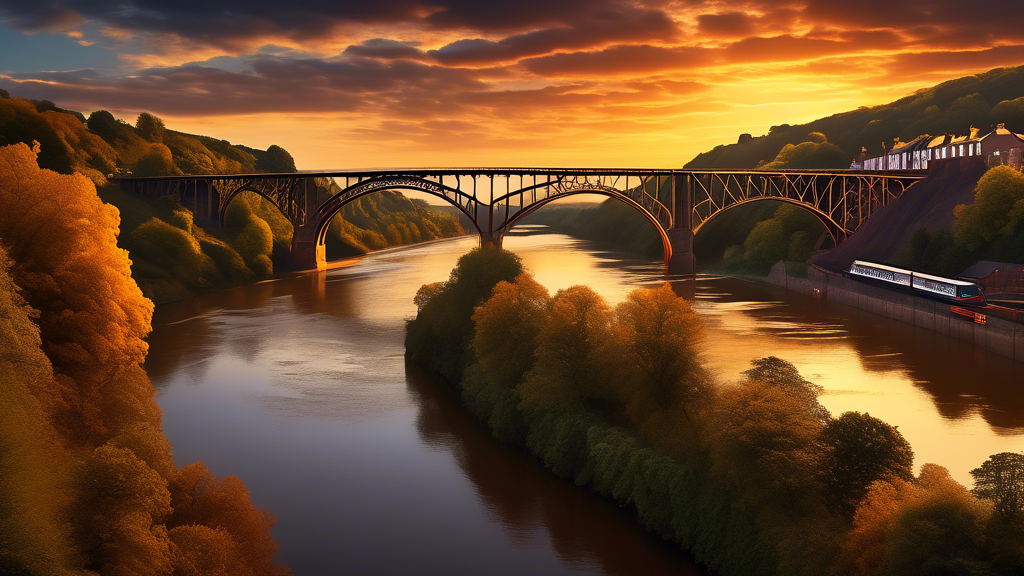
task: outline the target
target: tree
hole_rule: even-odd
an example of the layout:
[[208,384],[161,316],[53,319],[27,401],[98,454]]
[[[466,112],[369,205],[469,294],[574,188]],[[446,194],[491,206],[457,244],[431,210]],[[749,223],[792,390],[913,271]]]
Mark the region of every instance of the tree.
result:
[[271,145],[267,150],[265,154],[258,158],[257,163],[257,168],[263,171],[273,173],[290,173],[296,171],[294,160],[290,154],[282,147],[275,145]]
[[764,164],[761,168],[768,169],[815,169],[844,168],[849,166],[849,157],[842,149],[826,140],[824,134],[817,132],[810,132],[803,143],[795,145],[787,143],[775,157],[774,161]]
[[984,558],[983,544],[984,538],[983,531],[990,509],[973,497],[967,489],[951,478],[944,467],[926,463],[909,497],[899,502],[888,537],[888,545],[880,570],[881,574],[991,574],[990,564]]
[[995,514],[1020,523],[1024,529],[1024,453],[1003,452],[991,456],[979,467],[970,471],[975,483],[974,496],[993,501]]
[[573,286],[557,293],[553,298],[549,319],[539,330],[535,364],[518,388],[522,401],[522,407],[528,414],[555,408],[564,409],[582,400],[589,400],[606,408],[612,399],[608,386],[609,377],[608,362],[611,357],[608,352],[612,339],[610,327],[611,311],[601,296],[586,286]]
[[854,512],[872,484],[880,480],[895,479],[910,481],[913,477],[913,451],[910,445],[895,427],[869,415],[856,412],[848,412],[826,423],[820,438],[825,449],[821,469],[823,479],[833,501],[837,503],[847,516],[852,518]]
[[751,379],[741,384],[721,391],[716,406],[709,440],[713,473],[730,483],[740,496],[741,502],[774,524],[797,516],[806,511],[806,503],[817,495],[817,465],[819,461],[819,437],[823,424],[802,397],[763,380]]
[[159,118],[147,112],[143,112],[138,116],[135,127],[140,136],[147,141],[155,143],[162,143],[165,129],[164,122]]
[[53,365],[57,383],[45,395],[46,409],[67,445],[90,449],[101,444],[131,421],[159,422],[159,409],[153,399],[153,389],[140,366],[148,349],[144,339],[150,329],[153,307],[133,281],[127,252],[117,246],[118,210],[101,202],[92,183],[82,175],[63,175],[37,168],[35,153],[23,144],[0,148],[0,206],[0,235],[16,263],[11,274],[33,308],[39,311],[38,323],[44,351]]
[[777,387],[794,396],[804,405],[806,410],[824,424],[830,419],[830,414],[817,400],[823,388],[805,379],[799,372],[793,364],[774,356],[770,356],[752,361],[754,367],[744,372],[748,379],[752,381],[759,381]]
[[1015,212],[1020,212],[1024,217],[1024,175],[1007,166],[996,166],[986,172],[978,182],[973,203],[955,207],[954,235],[957,242],[964,245],[970,250],[976,250],[993,242],[1001,236],[1012,236],[1014,232],[1011,217]]
[[[270,536],[271,529],[276,520],[272,514],[256,509],[243,482],[236,477],[230,476],[220,479],[214,478],[202,463],[193,463],[180,469],[170,484],[171,500],[173,512],[167,523],[172,532],[183,526],[203,526],[229,534],[237,553],[232,555],[232,573],[254,574],[272,576],[290,574],[287,569],[272,562],[278,546]],[[203,539],[210,541],[207,545],[225,546],[223,536],[212,538],[209,532],[204,531]]]
[[151,143],[142,158],[133,166],[133,175],[146,177],[159,176],[178,175],[182,173],[175,164],[170,149],[166,146],[160,143]]
[[766,270],[785,257],[788,249],[788,244],[783,225],[781,221],[774,218],[757,223],[744,242],[744,259],[761,270]]
[[972,492],[975,496],[993,502],[993,514],[985,533],[994,567],[1007,574],[1024,574],[1024,454],[1004,452],[990,456],[979,468],[970,471],[976,485]]
[[630,418],[639,426],[657,414],[681,412],[685,421],[693,426],[693,417],[705,407],[710,394],[710,383],[699,361],[698,348],[704,336],[703,325],[687,301],[674,293],[666,282],[660,288],[634,290],[615,308],[614,323],[616,346],[623,356],[624,373],[617,378],[618,390]]
[[71,517],[77,539],[87,557],[86,565],[106,574],[139,574],[170,575],[171,569],[170,541],[162,522],[171,512],[171,497],[165,480],[130,450],[107,444],[96,449],[76,473],[73,484],[76,495]]
[[546,318],[551,299],[547,290],[526,273],[518,275],[514,283],[502,282],[497,283],[490,298],[474,310],[473,318],[475,329],[473,347],[478,361],[486,376],[502,387],[514,388],[521,383],[525,374],[533,365],[538,336]]
[[53,375],[50,363],[42,351],[39,329],[33,322],[35,311],[28,307],[20,295],[9,272],[12,264],[0,245],[0,340],[3,344],[0,348],[0,574],[53,574],[70,573],[73,555],[68,534],[61,516],[64,499],[58,497],[66,468],[61,452],[47,440],[55,435],[42,406],[34,392],[53,387]]
[[179,526],[169,531],[169,536],[173,544],[173,560],[174,576],[231,576],[234,572],[238,552],[229,532],[221,528],[217,529],[195,524]]
[[122,124],[109,112],[105,110],[99,110],[91,113],[87,121],[87,126],[90,131],[99,136],[108,142],[115,137]]

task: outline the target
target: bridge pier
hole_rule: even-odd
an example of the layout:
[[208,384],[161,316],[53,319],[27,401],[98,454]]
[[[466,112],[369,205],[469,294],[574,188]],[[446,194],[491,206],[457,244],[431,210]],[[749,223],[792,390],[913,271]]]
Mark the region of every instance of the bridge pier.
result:
[[668,273],[671,275],[695,275],[696,261],[693,251],[693,243],[694,233],[688,228],[673,228],[668,231],[669,238],[672,250],[670,258],[668,262]]
[[500,249],[502,248],[503,235],[501,233],[489,232],[481,233],[481,246],[484,247],[491,246]]
[[308,225],[294,228],[290,260],[290,268],[294,270],[308,270],[317,269],[322,270],[326,268],[326,262],[325,245],[319,242],[315,223]]

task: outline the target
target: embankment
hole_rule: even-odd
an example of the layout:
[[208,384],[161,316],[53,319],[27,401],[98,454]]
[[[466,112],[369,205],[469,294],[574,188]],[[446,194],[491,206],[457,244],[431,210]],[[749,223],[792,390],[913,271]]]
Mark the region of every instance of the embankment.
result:
[[916,328],[972,343],[979,347],[1019,361],[1024,361],[1024,324],[987,315],[986,324],[980,324],[950,311],[950,304],[861,282],[812,266],[808,268],[808,278],[799,278],[788,275],[782,262],[773,267],[766,281],[771,284],[802,294],[826,300],[905,323]]
[[855,234],[835,248],[814,258],[813,263],[833,271],[847,270],[854,260],[865,260],[877,262],[893,262],[908,245],[914,232],[923,227],[933,234],[952,225],[956,205],[973,203],[975,187],[987,169],[979,156],[944,160],[936,163],[927,177],[909,188],[902,196],[873,214]]

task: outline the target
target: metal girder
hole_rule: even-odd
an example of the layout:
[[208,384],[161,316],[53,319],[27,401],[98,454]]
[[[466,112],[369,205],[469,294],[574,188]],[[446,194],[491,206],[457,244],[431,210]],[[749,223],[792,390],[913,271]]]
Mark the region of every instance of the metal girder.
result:
[[837,244],[858,228],[871,214],[901,195],[909,186],[926,175],[921,171],[777,170],[667,170],[604,168],[432,168],[395,170],[302,172],[285,174],[217,175],[116,179],[125,190],[148,197],[175,196],[183,203],[200,204],[201,192],[208,195],[210,217],[221,222],[230,202],[239,193],[250,190],[274,204],[296,227],[315,226],[321,235],[330,219],[346,204],[373,191],[393,189],[418,190],[449,201],[469,217],[483,237],[501,237],[519,219],[551,201],[576,194],[595,193],[619,199],[643,213],[664,237],[689,206],[689,228],[696,233],[712,217],[734,206],[758,200],[772,199],[798,204],[818,216]]

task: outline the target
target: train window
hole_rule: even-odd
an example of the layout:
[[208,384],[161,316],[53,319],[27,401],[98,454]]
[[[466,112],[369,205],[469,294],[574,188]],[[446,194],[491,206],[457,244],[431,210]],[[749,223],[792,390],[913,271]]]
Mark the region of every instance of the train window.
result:
[[975,297],[981,294],[980,288],[977,286],[960,286],[959,289],[961,298],[970,298]]

